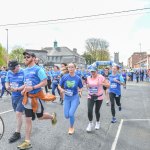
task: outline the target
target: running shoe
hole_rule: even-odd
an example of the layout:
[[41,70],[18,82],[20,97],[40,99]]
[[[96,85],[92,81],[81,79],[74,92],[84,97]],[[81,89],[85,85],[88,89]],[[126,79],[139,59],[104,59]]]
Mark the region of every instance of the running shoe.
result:
[[113,117],[111,123],[116,123],[117,121],[115,117]]
[[30,142],[24,141],[24,142],[17,147],[17,148],[21,150],[25,150],[31,148],[32,148],[32,146]]
[[72,127],[73,128],[69,128],[68,134],[70,135],[74,134],[74,128]]
[[52,113],[53,118],[52,121],[52,125],[55,125],[57,122],[56,113],[54,113],[56,112]]
[[106,101],[106,105],[109,106],[109,101]]
[[96,122],[95,127],[96,130],[100,129],[100,121],[98,122]]
[[11,143],[15,142],[21,138],[21,134],[17,132],[16,132],[14,133],[13,134],[8,140],[10,144]]
[[89,123],[86,129],[87,132],[91,132],[93,130],[93,126],[94,126],[92,122],[89,122]]
[[123,110],[122,109],[121,105],[120,107],[119,105],[119,111]]

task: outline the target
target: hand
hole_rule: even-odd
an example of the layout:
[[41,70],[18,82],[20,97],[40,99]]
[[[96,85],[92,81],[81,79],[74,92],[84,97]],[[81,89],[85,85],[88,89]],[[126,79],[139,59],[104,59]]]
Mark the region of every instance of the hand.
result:
[[82,94],[82,91],[78,91],[80,92],[78,93],[81,99]]
[[29,92],[33,90],[33,87],[31,86],[25,86],[24,90],[27,92]]

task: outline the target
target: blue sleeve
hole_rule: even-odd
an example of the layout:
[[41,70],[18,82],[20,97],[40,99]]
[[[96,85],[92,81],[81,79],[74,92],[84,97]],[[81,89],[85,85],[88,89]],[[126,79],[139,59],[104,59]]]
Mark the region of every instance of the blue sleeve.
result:
[[8,78],[8,71],[5,79],[5,82],[10,82]]
[[38,76],[42,82],[44,79],[47,79],[47,76],[45,72],[41,67],[38,72]]
[[60,80],[59,85],[62,87],[64,84],[64,75]]
[[124,81],[124,80],[121,74],[120,77],[120,82],[123,83]]
[[81,88],[83,87],[82,81],[79,77],[79,82],[78,87]]

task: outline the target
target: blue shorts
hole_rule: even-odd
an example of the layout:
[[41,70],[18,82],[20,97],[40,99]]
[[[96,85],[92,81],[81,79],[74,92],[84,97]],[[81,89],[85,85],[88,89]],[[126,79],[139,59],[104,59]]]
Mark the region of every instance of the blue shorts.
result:
[[23,97],[24,96],[14,96],[10,97],[12,98],[12,106],[15,112],[17,111],[18,112],[23,112],[25,108],[24,107],[22,103]]

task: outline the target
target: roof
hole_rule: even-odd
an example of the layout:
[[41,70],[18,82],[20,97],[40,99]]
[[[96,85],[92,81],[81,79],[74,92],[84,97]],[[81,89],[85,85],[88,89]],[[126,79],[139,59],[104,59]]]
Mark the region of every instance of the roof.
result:
[[51,56],[66,56],[75,55],[79,57],[80,55],[77,53],[73,51],[66,47],[59,47],[55,48],[51,47],[46,47],[41,50],[45,50],[49,53],[46,55]]

